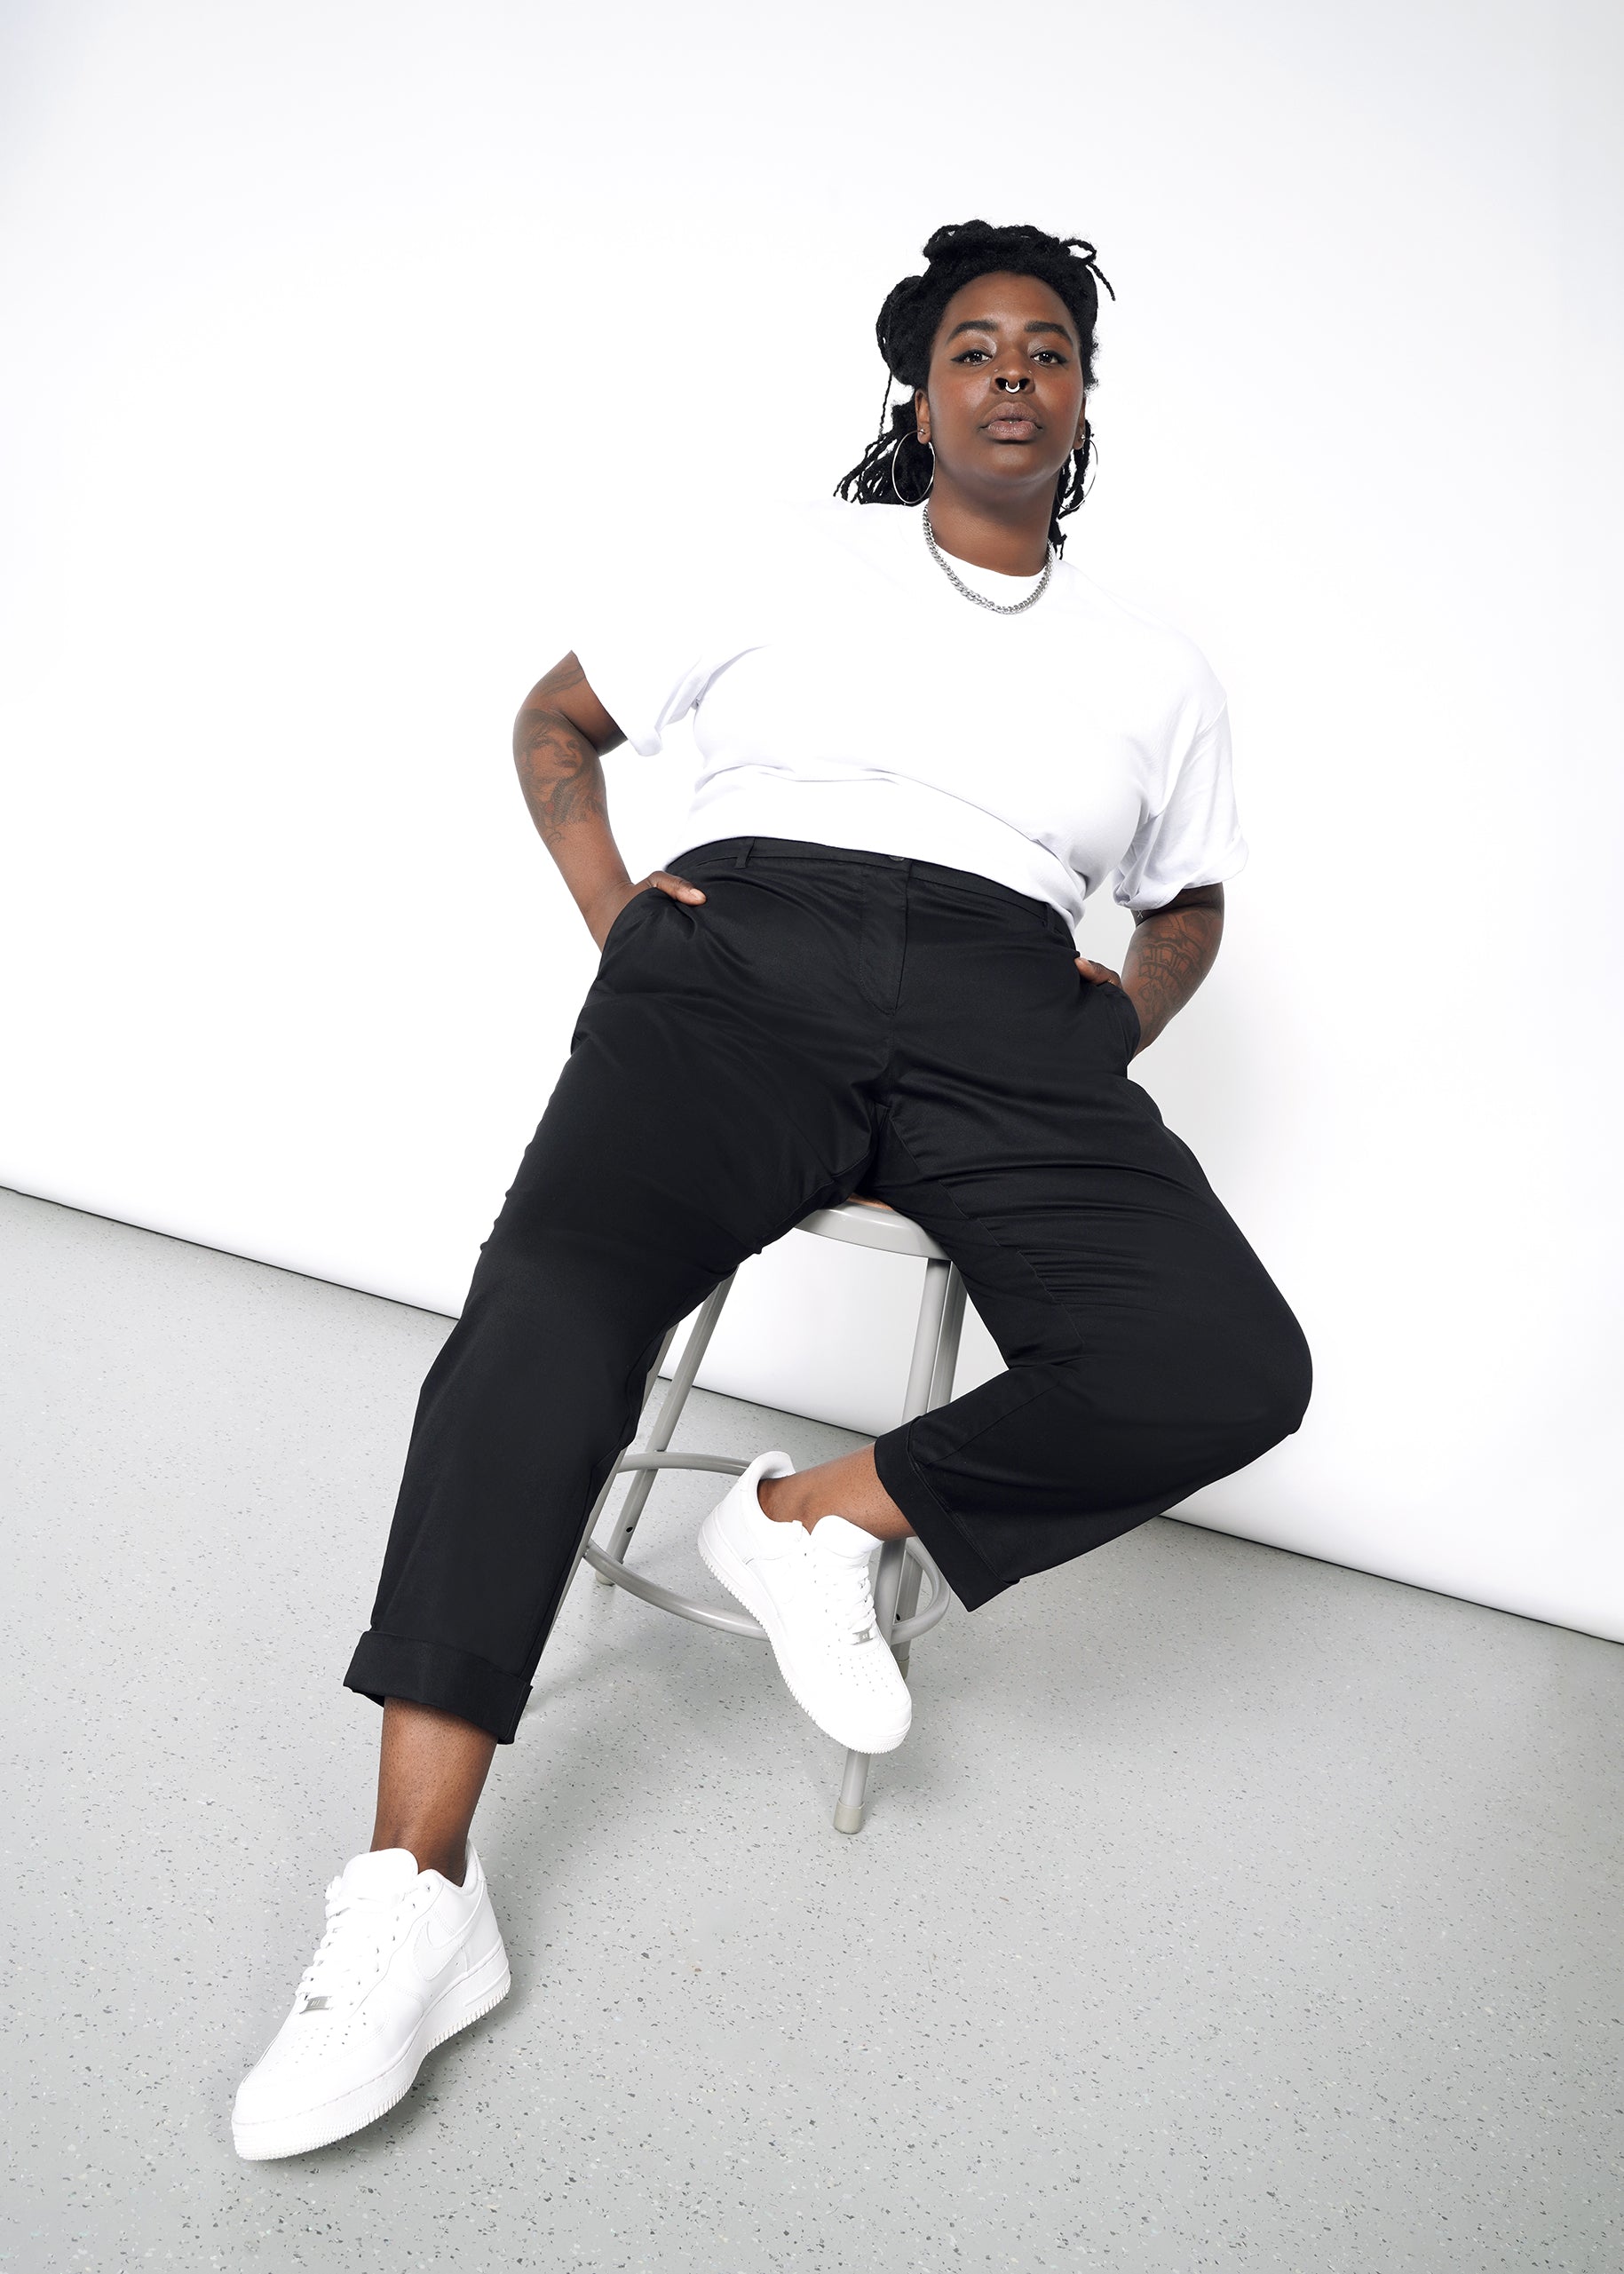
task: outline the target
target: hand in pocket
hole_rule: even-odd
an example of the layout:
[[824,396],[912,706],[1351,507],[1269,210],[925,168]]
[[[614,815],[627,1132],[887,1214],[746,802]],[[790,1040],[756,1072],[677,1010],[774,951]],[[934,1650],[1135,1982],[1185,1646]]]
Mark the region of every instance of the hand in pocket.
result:
[[704,901],[706,896],[701,889],[673,872],[656,870],[642,880],[617,891],[617,895],[593,907],[589,924],[596,945],[602,950],[621,913],[645,891],[656,890],[690,905]]

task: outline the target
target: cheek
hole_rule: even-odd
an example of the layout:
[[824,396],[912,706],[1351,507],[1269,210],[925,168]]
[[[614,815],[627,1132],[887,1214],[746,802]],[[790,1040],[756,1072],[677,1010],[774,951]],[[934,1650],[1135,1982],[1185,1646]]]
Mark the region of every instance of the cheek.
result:
[[970,432],[978,423],[982,391],[950,380],[932,385],[930,397],[930,421],[933,430],[951,434]]
[[1037,378],[1037,387],[1048,408],[1057,414],[1068,413],[1074,422],[1081,418],[1083,404],[1083,391],[1075,372],[1043,371],[1040,369]]

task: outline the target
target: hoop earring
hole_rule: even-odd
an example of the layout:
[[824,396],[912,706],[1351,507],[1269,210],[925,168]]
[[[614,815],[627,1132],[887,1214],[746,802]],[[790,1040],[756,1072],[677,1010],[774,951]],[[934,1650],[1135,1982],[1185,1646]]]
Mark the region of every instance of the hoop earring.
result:
[[[894,497],[899,504],[910,507],[923,503],[932,493],[934,481],[934,447],[927,440],[921,445],[931,452],[931,478],[923,492],[917,497],[903,497],[897,482],[897,464],[899,458],[903,442],[910,438],[899,436],[892,455],[890,470],[890,477]],[[917,434],[911,439],[918,441]]]
[[1097,451],[1091,427],[1085,423],[1085,429],[1087,457],[1083,467],[1080,469],[1080,473],[1087,470],[1091,461],[1092,475],[1086,487],[1080,488],[1079,505],[1090,495],[1097,477]]

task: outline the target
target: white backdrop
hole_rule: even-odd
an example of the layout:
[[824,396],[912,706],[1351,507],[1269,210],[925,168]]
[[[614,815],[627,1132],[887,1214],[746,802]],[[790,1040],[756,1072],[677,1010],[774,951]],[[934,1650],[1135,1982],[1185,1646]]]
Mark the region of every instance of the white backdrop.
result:
[[[1318,1386],[1301,1434],[1181,1516],[1438,1589],[1624,1639],[1612,1377],[1616,1368],[1620,282],[1617,12],[1570,0],[1390,0],[1304,11],[1285,0],[936,9],[441,5],[19,3],[8,15],[4,107],[5,547],[3,1182],[107,1215],[451,1313],[558,1071],[596,955],[523,810],[507,746],[519,698],[572,639],[572,590],[619,542],[657,546],[681,575],[685,526],[721,499],[825,493],[874,430],[883,384],[872,317],[931,226],[975,212],[1089,235],[1120,297],[1103,309],[1097,487],[1071,530],[1073,559],[1194,636],[1230,690],[1249,868],[1232,884],[1224,953],[1199,998],[1137,1067],[1281,1282],[1314,1347]],[[873,1430],[894,1419],[915,1268],[795,1236],[746,1267],[708,1383]],[[681,761],[609,760],[614,818],[634,875],[676,849]],[[1095,899],[1082,944],[1119,961],[1124,920]]]

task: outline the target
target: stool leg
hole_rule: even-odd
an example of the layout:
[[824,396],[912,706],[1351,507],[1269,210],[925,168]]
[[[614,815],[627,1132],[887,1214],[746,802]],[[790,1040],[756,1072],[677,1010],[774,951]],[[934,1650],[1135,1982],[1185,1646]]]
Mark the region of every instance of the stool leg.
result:
[[[676,1323],[667,1328],[667,1335],[660,1346],[660,1352],[648,1373],[648,1380],[644,1384],[644,1401],[639,1408],[639,1420],[648,1406],[648,1400],[655,1392],[655,1383],[660,1380],[660,1370],[667,1360],[667,1352],[676,1340]],[[617,1462],[603,1481],[603,1490],[598,1496],[598,1503],[587,1518],[587,1540],[590,1540],[598,1525],[598,1517],[603,1514],[603,1505],[614,1490],[614,1480],[626,1473]],[[636,1507],[641,1510],[641,1501],[648,1500],[648,1489],[656,1477],[653,1469],[639,1469],[625,1498],[628,1501],[641,1484],[641,1498]],[[610,1536],[613,1552],[618,1558],[625,1545],[625,1536],[620,1526],[625,1525],[625,1533],[630,1533],[631,1525],[625,1523],[625,1508],[622,1508]],[[612,1588],[615,1581],[598,1572],[595,1577],[601,1588]],[[632,1525],[638,1520],[636,1511],[632,1517]],[[667,1391],[667,1402],[671,1401]]]
[[[735,1276],[736,1272],[717,1286],[701,1305],[654,1428],[640,1451],[667,1451]],[[610,1559],[622,1562],[658,1471],[649,1469],[637,1472],[603,1550]],[[676,1331],[675,1325],[667,1336],[649,1383],[650,1395]],[[595,1574],[600,1585],[614,1586],[614,1581],[600,1571]]]
[[955,1265],[950,1265],[931,1387],[924,1410],[931,1411],[951,1400],[966,1303],[966,1287],[962,1274]]
[[[624,1473],[616,1463],[610,1470],[586,1520],[582,1541],[582,1549],[590,1541],[598,1521],[619,1476]],[[646,1379],[642,1406],[646,1408],[659,1377],[660,1369],[664,1362],[676,1332],[675,1323],[664,1337],[659,1352]],[[578,1551],[577,1568],[582,1558]],[[654,1472],[650,1471],[644,1474],[652,1476]]]
[[[963,1276],[955,1265],[950,1269],[931,1382],[925,1410],[931,1411],[949,1401],[952,1396],[967,1295]],[[899,1584],[896,1616],[899,1622],[911,1619],[916,1612],[923,1567],[916,1555],[908,1554]],[[909,1669],[909,1645],[905,1643],[894,1652],[899,1668],[906,1679]]]
[[901,1420],[909,1422],[931,1407],[951,1281],[960,1276],[947,1260],[933,1258],[926,1262],[925,1279]]
[[835,1810],[834,1825],[838,1832],[854,1834],[861,1829],[865,1819],[865,1796],[870,1755],[848,1750],[842,1786]]
[[[917,1610],[923,1567],[915,1557],[908,1555],[906,1558],[903,1573],[899,1585],[897,1605],[897,1620],[899,1623],[913,1617]],[[895,1648],[893,1652],[899,1669],[906,1680],[909,1668],[909,1645],[906,1643]]]

